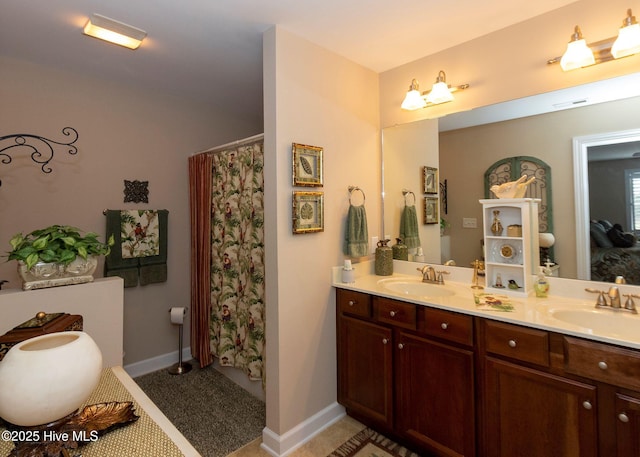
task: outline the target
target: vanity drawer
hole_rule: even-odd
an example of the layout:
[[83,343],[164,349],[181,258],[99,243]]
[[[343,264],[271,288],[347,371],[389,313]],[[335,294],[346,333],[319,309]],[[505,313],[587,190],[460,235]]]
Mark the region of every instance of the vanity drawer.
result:
[[342,313],[365,317],[371,317],[371,296],[364,293],[342,289],[337,289],[337,303],[338,311]]
[[621,387],[640,390],[640,353],[637,351],[565,336],[564,340],[565,356],[565,371],[574,374]]
[[550,366],[549,347],[549,337],[548,332],[489,320],[484,320],[485,330],[485,341],[486,351],[491,353],[508,357],[522,361],[529,362],[544,366]]
[[417,317],[416,305],[411,304],[384,298],[376,297],[374,309],[375,318],[380,322],[392,324],[399,327],[415,330],[416,326]]
[[424,313],[424,332],[431,336],[441,338],[449,341],[463,344],[469,346],[473,345],[473,318],[467,315],[433,308],[421,308],[422,313]]

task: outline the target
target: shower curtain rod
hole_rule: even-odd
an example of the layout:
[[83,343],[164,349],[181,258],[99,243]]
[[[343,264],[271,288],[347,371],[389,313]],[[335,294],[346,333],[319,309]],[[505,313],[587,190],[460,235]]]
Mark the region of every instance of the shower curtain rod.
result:
[[264,138],[264,132],[241,140],[234,141],[218,146],[202,151],[190,154],[190,156],[209,153],[214,153],[220,150],[225,149],[232,146],[239,146],[259,139]]

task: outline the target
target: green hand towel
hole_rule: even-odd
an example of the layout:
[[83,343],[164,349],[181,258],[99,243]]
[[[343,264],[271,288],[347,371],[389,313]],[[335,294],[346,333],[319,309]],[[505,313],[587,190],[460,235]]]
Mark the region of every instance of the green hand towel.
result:
[[404,244],[410,249],[420,247],[421,245],[419,237],[417,214],[415,204],[410,206],[405,206],[402,212],[401,216],[399,237],[403,240]]
[[358,206],[350,205],[347,217],[343,250],[344,254],[350,257],[363,257],[368,255],[368,233],[366,212],[364,205]]

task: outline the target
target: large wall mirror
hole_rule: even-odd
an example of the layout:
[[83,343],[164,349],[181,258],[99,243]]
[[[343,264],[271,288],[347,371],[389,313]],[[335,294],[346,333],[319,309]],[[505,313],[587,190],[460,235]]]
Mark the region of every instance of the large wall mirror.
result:
[[[559,265],[558,276],[566,278],[591,279],[588,264],[590,260],[589,219],[605,219],[622,225],[625,230],[632,230],[628,190],[629,179],[624,178],[624,170],[640,169],[640,87],[638,74],[489,107],[452,115],[436,120],[425,120],[383,129],[383,228],[385,234],[394,240],[398,235],[399,215],[404,204],[401,189],[408,189],[416,193],[419,218],[421,220],[423,195],[421,184],[421,166],[437,167],[440,183],[446,182],[446,203],[444,189],[440,189],[440,216],[444,222],[444,234],[440,225],[420,225],[420,235],[426,262],[438,264],[452,259],[458,266],[469,267],[472,261],[482,257],[481,239],[482,211],[478,200],[484,198],[484,172],[491,164],[506,157],[521,156],[535,157],[547,163],[552,171],[552,195],[554,222],[554,261]],[[520,111],[519,104],[530,107],[534,111]],[[597,167],[598,173],[588,172]],[[612,173],[605,177],[606,169]]]

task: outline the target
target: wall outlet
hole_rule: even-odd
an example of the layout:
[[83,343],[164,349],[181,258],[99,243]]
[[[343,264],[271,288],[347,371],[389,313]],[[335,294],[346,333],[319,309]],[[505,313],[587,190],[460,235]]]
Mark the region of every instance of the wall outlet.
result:
[[370,249],[370,253],[372,254],[376,254],[375,253],[379,239],[379,237],[378,236],[375,236],[371,237]]
[[463,218],[463,228],[477,228],[477,219],[475,218]]

